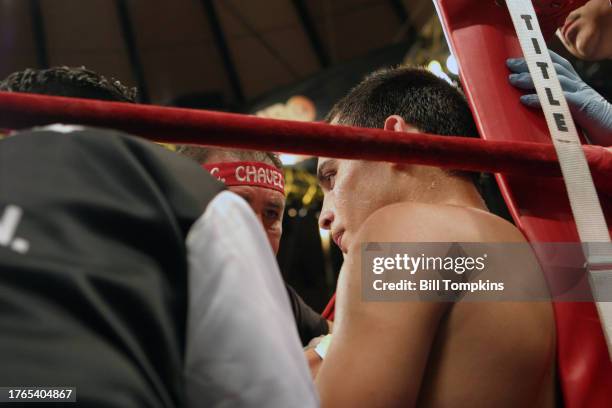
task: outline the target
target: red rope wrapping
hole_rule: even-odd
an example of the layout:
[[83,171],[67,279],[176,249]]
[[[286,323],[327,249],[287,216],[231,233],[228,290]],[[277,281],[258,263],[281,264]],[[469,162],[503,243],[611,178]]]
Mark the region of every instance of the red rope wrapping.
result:
[[[326,124],[267,119],[245,115],[196,110],[16,93],[0,92],[0,127],[17,129],[54,123],[78,124],[116,129],[158,142],[220,146],[352,159],[361,159],[422,164],[462,170],[505,173],[521,175],[555,177],[561,174],[553,144],[524,142],[490,141],[475,138],[453,137],[413,133],[400,133],[375,129],[334,126]],[[599,146],[583,146],[596,183],[600,189],[612,192],[612,153]]]
[[336,293],[334,293],[330,299],[324,310],[321,315],[321,316],[327,320],[334,321],[335,315],[335,307]]

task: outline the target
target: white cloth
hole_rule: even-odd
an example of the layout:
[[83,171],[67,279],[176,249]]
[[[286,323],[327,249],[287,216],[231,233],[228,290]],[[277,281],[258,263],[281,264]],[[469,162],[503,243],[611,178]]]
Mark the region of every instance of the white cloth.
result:
[[188,407],[261,407],[272,408],[315,407],[320,404],[307,365],[292,315],[288,298],[275,258],[262,228],[247,203],[235,194],[226,191],[219,194],[209,203],[205,212],[191,229],[187,241],[189,257],[189,302],[185,374]]

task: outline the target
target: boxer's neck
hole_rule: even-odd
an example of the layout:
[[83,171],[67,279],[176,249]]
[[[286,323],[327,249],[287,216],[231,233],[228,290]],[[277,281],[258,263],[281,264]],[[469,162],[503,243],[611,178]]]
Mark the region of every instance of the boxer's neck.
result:
[[401,201],[416,202],[439,205],[451,205],[475,208],[488,211],[485,203],[474,184],[469,178],[461,176],[455,176],[445,174],[421,181],[418,188],[406,189]]

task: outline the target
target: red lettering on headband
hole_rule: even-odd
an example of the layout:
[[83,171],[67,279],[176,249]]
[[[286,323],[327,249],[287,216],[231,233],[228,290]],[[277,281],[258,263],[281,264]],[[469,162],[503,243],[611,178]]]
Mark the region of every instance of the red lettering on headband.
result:
[[220,163],[212,163],[201,166],[209,171],[211,175],[228,186],[254,186],[272,189],[284,194],[284,178],[282,172],[275,167],[261,162],[224,162]]

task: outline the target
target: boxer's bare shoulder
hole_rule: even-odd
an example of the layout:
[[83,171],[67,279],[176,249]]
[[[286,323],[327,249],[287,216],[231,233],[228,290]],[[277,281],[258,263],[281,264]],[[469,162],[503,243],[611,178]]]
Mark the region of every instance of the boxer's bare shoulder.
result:
[[364,223],[358,234],[358,240],[363,242],[374,241],[402,242],[525,242],[525,238],[512,224],[501,218],[488,212],[479,209],[452,205],[443,205],[404,202],[386,206],[372,213]]
[[[387,407],[406,406],[553,406],[555,341],[552,311],[550,303],[490,302],[366,302],[361,295],[360,242],[524,242],[524,238],[512,224],[485,211],[457,206],[399,203],[379,209],[366,220],[351,243],[338,284],[336,322],[334,340],[317,379],[321,385],[329,378],[344,379],[333,384],[335,395],[326,395],[326,386],[319,386],[324,401],[333,401],[338,407],[350,402],[351,406]],[[361,370],[358,376],[342,376],[342,370]],[[349,396],[350,401],[336,399],[342,395]]]

